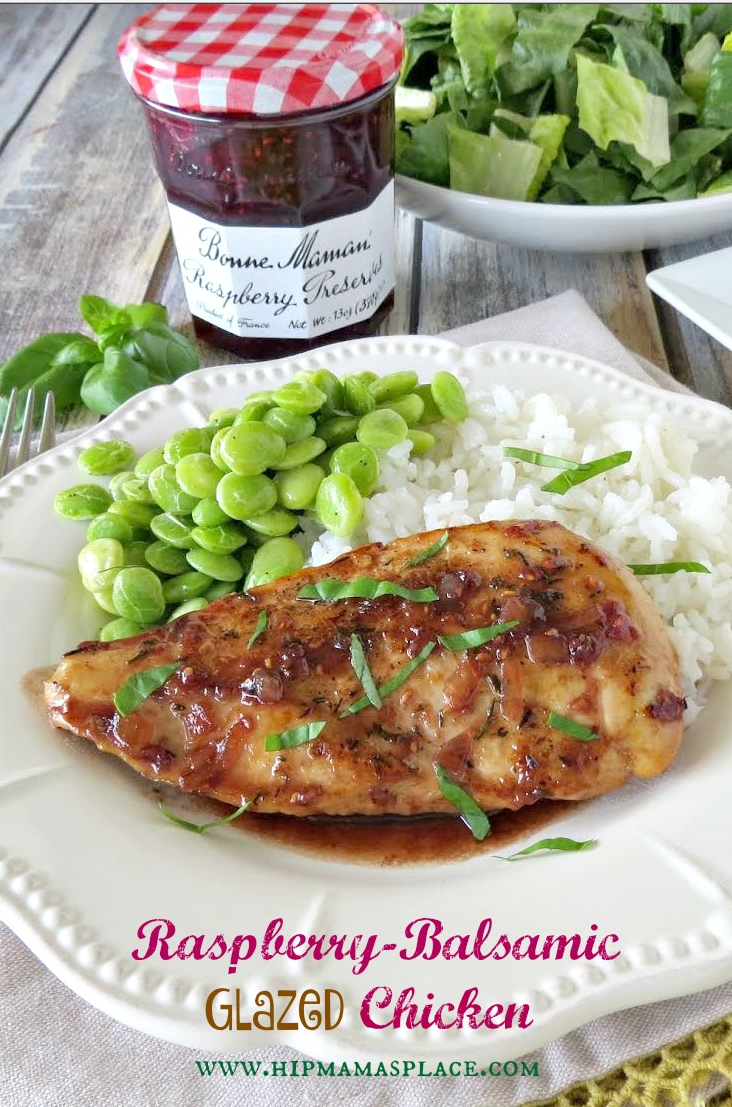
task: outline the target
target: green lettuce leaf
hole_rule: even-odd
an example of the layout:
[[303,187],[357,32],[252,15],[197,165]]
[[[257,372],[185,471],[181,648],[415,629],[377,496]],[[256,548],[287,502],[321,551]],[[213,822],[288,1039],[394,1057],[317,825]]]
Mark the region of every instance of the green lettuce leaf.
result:
[[651,200],[668,202],[693,199],[697,196],[696,174],[692,171],[683,178],[663,190],[654,187],[651,183],[641,182],[631,196],[631,202],[638,202]]
[[518,18],[518,31],[509,59],[498,71],[499,82],[506,93],[515,94],[533,88],[561,72],[567,67],[570,53],[598,12],[598,5],[573,3],[547,5],[544,10],[522,9]]
[[712,62],[705,96],[702,119],[705,125],[715,127],[732,127],[732,33],[725,40],[720,51]]
[[450,167],[447,131],[449,126],[454,129],[465,126],[462,117],[459,112],[446,112],[435,116],[430,120],[412,130],[409,142],[397,152],[397,171],[413,178],[446,187],[450,186]]
[[708,185],[703,191],[698,194],[701,196],[710,196],[732,191],[732,169],[719,176]]
[[501,108],[495,111],[494,119],[495,124],[508,138],[521,139],[527,138],[541,148],[542,156],[537,171],[529,189],[528,199],[533,201],[537,198],[553,164],[556,160],[561,149],[565,133],[570,123],[569,117],[560,115],[541,115],[533,119]]
[[606,30],[613,38],[617,47],[613,57],[613,64],[616,68],[624,69],[634,77],[642,81],[650,93],[666,98],[669,103],[669,113],[696,115],[696,106],[693,100],[683,92],[675,80],[668,62],[659,49],[638,34],[636,30],[626,26],[607,26]]
[[730,135],[732,131],[710,128],[694,128],[678,132],[671,144],[670,149],[671,157],[669,163],[653,175],[650,184],[662,193],[693,171],[699,164],[702,158],[723,143]]
[[703,108],[709,82],[710,70],[702,70],[682,74],[681,84],[684,91],[695,103],[698,108]]
[[721,48],[720,40],[713,33],[709,32],[702,36],[696,44],[686,54],[684,58],[684,70],[689,73],[708,71],[714,58]]
[[475,97],[487,94],[489,76],[494,73],[501,48],[514,30],[515,19],[511,5],[498,3],[478,4],[461,4],[453,5],[452,20],[452,37],[460,62],[463,80],[467,91]]
[[498,102],[486,99],[477,104],[471,106],[465,114],[465,122],[467,130],[486,134],[488,133],[496,111],[498,107]]
[[437,102],[434,92],[425,90],[408,88],[400,86],[395,89],[395,117],[397,124],[402,122],[413,124],[427,121],[435,115]]
[[643,82],[626,73],[577,54],[579,125],[602,150],[606,150],[612,141],[624,142],[634,147],[637,152],[657,167],[667,164],[670,157],[668,115],[668,104],[665,99],[648,92]]
[[702,5],[704,9],[695,15],[692,26],[693,37],[696,42],[706,33],[713,33],[718,39],[722,39],[732,31],[732,3],[718,3],[714,4]]
[[552,172],[552,184],[571,190],[574,194],[574,202],[581,201],[587,204],[598,205],[626,204],[629,200],[633,191],[633,182],[631,178],[618,170],[600,165],[595,154],[591,153],[571,169],[555,167]]
[[405,53],[398,83],[403,84],[416,68],[422,58],[450,43],[451,37],[451,12],[443,10],[441,6],[428,3],[420,14],[409,17],[403,21],[405,36]]
[[498,131],[488,136],[472,133],[452,126],[448,128],[449,150],[450,186],[455,189],[480,195],[513,200],[526,200],[542,159],[542,149],[528,140],[519,141],[508,138]]
[[542,154],[540,163],[529,190],[528,199],[535,200],[538,196],[552,166],[555,162],[562,147],[563,139],[570,122],[569,116],[558,115],[539,115],[532,123],[528,138],[541,149]]

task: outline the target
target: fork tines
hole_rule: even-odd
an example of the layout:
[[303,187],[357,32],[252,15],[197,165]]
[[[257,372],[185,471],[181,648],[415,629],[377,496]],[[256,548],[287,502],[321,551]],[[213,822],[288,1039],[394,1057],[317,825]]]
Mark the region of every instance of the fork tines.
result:
[[[10,394],[2,431],[0,435],[0,478],[11,468],[17,467],[27,461],[30,455],[35,411],[35,391],[32,387],[27,393],[16,453],[12,465],[10,460],[14,426],[18,404],[18,391],[15,387]],[[36,454],[42,454],[54,444],[55,432],[55,397],[50,391],[45,397],[42,420]]]

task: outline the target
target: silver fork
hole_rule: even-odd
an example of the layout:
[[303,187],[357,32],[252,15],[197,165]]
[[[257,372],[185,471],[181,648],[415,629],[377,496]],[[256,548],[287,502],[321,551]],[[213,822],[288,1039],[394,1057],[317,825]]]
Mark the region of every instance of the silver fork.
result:
[[[30,455],[33,428],[35,403],[35,390],[31,388],[27,393],[20,434],[13,463],[10,464],[11,447],[18,400],[18,391],[15,387],[10,394],[5,418],[0,436],[0,479],[11,469],[19,466],[28,460]],[[35,455],[38,456],[52,447],[55,441],[55,398],[52,392],[48,392],[45,397],[41,426]]]

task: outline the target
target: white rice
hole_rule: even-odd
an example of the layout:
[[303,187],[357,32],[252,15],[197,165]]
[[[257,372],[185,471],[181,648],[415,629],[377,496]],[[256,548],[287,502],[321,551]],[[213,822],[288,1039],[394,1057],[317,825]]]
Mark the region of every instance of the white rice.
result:
[[[690,723],[699,711],[709,681],[728,679],[732,671],[732,488],[724,477],[705,478],[692,472],[697,444],[680,425],[672,425],[655,413],[633,418],[625,407],[610,407],[591,399],[574,408],[567,397],[543,394],[529,395],[500,386],[471,394],[468,419],[460,425],[439,427],[437,444],[428,458],[409,460],[409,442],[398,445],[382,456],[379,486],[366,503],[362,527],[347,540],[325,533],[316,523],[303,520],[305,531],[300,538],[312,564],[324,564],[345,551],[371,541],[387,541],[423,531],[492,520],[541,518],[555,520],[598,544],[628,563],[698,560],[712,569],[711,575],[685,573],[641,578],[663,615],[680,656]],[[502,456],[507,444],[584,462],[621,450],[632,449],[630,462],[569,490],[563,497],[540,489],[556,472]]]

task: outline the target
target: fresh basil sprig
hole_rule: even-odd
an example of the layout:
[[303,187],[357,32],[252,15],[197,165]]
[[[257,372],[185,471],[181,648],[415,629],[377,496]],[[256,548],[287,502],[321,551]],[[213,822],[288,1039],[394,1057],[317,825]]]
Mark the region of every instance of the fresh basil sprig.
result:
[[225,824],[233,821],[245,812],[251,804],[252,800],[248,800],[233,812],[223,818],[202,824],[196,824],[184,819],[170,811],[159,801],[159,808],[163,814],[171,821],[184,829],[197,834],[202,834],[208,830]]
[[441,645],[451,650],[460,650],[477,648],[491,641],[519,624],[520,620],[514,620],[503,623],[499,623],[483,628],[477,628],[456,634],[437,636]]
[[358,577],[351,581],[343,581],[336,578],[329,578],[302,588],[298,594],[298,599],[319,600],[333,602],[351,598],[364,599],[374,599],[386,596],[396,596],[417,603],[425,603],[437,601],[438,595],[434,588],[410,589],[391,581],[381,581],[368,577]]
[[646,564],[630,564],[628,567],[632,570],[635,575],[664,575],[684,571],[684,572],[701,573],[709,574],[712,570],[700,563],[691,561],[683,562],[654,563]]
[[445,531],[439,539],[435,543],[406,562],[404,569],[415,567],[434,557],[442,550],[449,540],[449,531]]
[[450,777],[441,765],[435,764],[434,769],[440,791],[444,798],[456,808],[462,820],[468,827],[476,840],[483,841],[490,832],[490,821],[487,815],[467,792]]
[[580,741],[592,741],[600,739],[600,735],[593,731],[588,727],[574,720],[570,719],[552,711],[547,715],[547,725],[552,728],[559,730]]
[[135,710],[155,691],[163,686],[171,675],[180,667],[181,662],[177,661],[172,663],[147,669],[137,673],[131,677],[114,693],[113,700],[116,710],[123,718]]
[[314,740],[326,726],[326,721],[314,721],[295,728],[278,733],[272,733],[265,736],[265,751],[272,752],[294,747]]
[[268,617],[266,610],[260,611],[254,631],[248,641],[247,648],[251,648],[266,630]]
[[503,447],[504,456],[514,458],[534,465],[565,470],[574,470],[581,468],[581,463],[572,461],[555,456],[517,447]]
[[367,696],[368,701],[375,707],[381,707],[382,700],[370,669],[363,644],[358,635],[354,633],[351,637],[350,655],[352,667]]
[[496,854],[497,859],[508,861],[514,861],[540,851],[580,852],[593,848],[597,843],[596,839],[584,840],[576,840],[564,837],[542,839],[510,855],[502,857]]
[[[406,665],[388,681],[378,688],[378,695],[382,700],[403,684],[411,675],[429,656],[436,646],[437,642],[430,642]],[[370,701],[368,696],[364,696],[339,714],[340,719],[359,712],[368,706]]]
[[593,478],[598,475],[627,463],[632,458],[632,451],[621,451],[587,463],[580,464],[578,468],[564,471],[548,483],[542,486],[542,491],[552,492],[563,495],[571,488]]
[[591,462],[579,463],[570,460],[517,447],[504,447],[504,456],[511,457],[535,465],[563,470],[556,477],[542,486],[542,490],[563,495],[571,488],[596,476],[626,463],[632,458],[632,451],[623,451],[597,459]]
[[198,368],[199,362],[195,349],[187,339],[168,325],[166,307],[152,302],[119,306],[101,297],[82,296],[79,305],[80,314],[95,334],[95,338],[74,331],[42,336],[20,350],[0,367],[0,420],[4,418],[11,389],[17,388],[20,392],[16,426],[20,426],[26,393],[33,386],[36,391],[36,414],[39,418],[46,392],[54,393],[57,411],[63,411],[82,402],[97,414],[108,414],[130,397],[152,385],[170,383],[181,375]]

